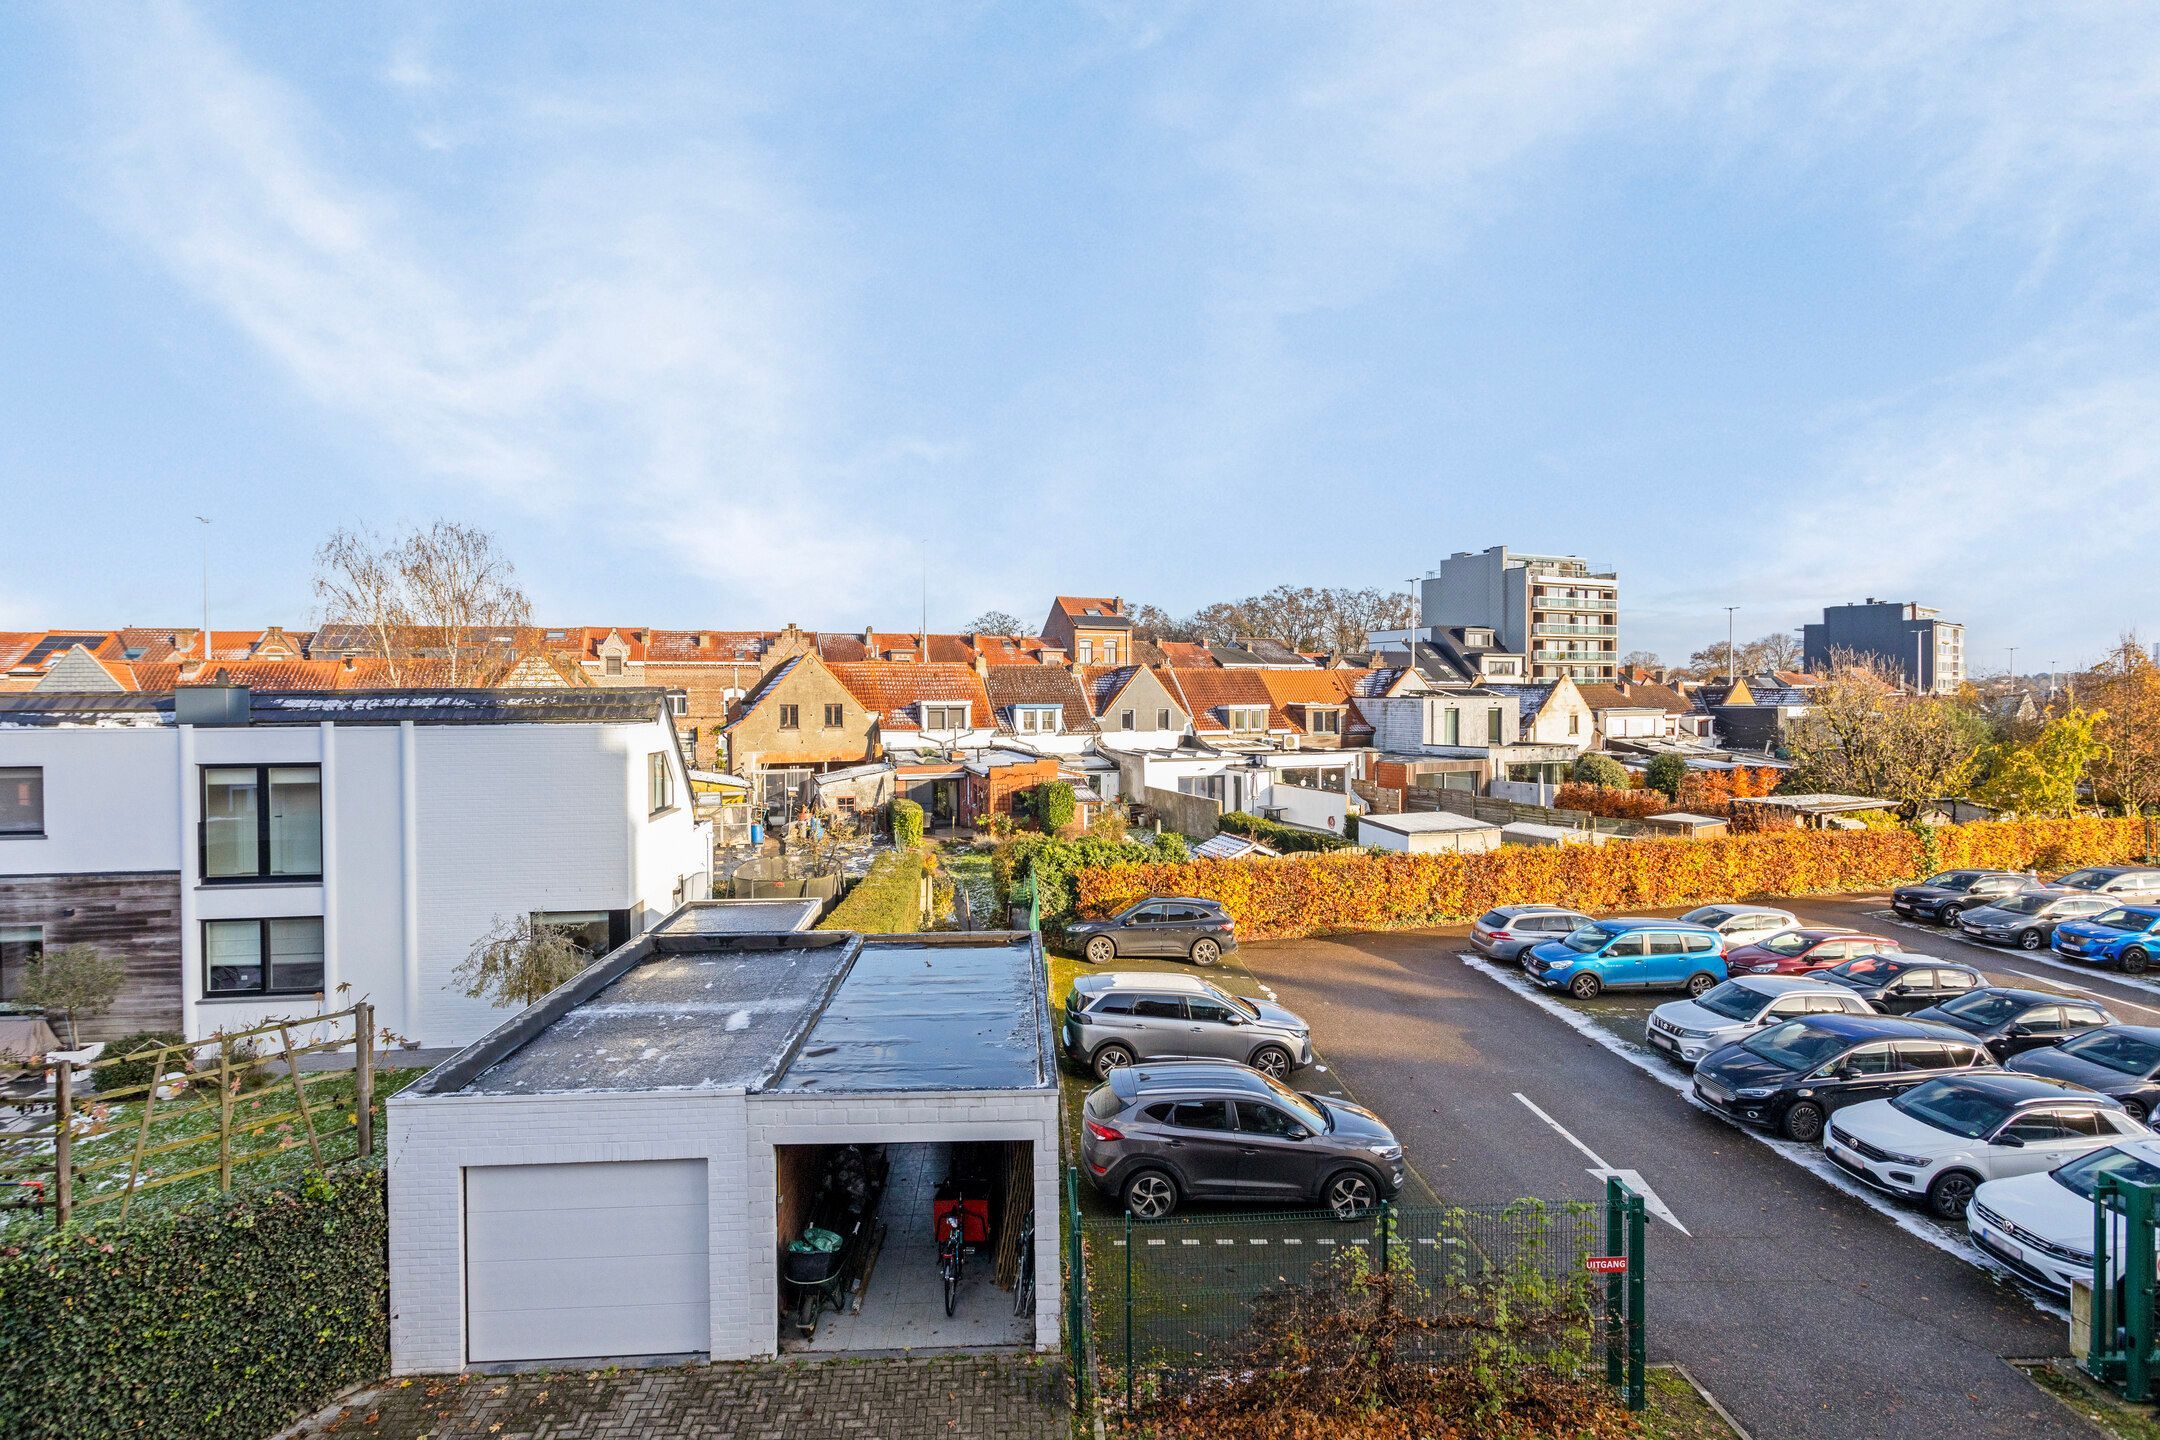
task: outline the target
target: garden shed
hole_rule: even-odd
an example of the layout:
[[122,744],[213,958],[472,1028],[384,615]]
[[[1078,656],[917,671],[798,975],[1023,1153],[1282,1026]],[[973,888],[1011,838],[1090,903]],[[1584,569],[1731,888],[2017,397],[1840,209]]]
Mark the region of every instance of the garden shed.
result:
[[1499,848],[1503,838],[1500,826],[1450,811],[1369,814],[1359,818],[1358,844],[1377,849],[1414,854],[1454,852],[1481,853]]
[[[761,1358],[787,1348],[829,1351],[1057,1344],[1058,1086],[1039,938],[1014,931],[871,936],[832,932],[727,934],[695,904],[591,966],[574,981],[402,1091],[389,1105],[393,1370],[414,1373],[528,1363]],[[952,1316],[945,1315],[930,1218],[948,1194],[966,1194],[973,1251]],[[847,1273],[822,1291],[806,1328],[788,1248],[812,1229],[845,1236]],[[1044,1218],[1033,1231],[1035,1303],[1016,1316],[1013,1290],[1030,1213]]]

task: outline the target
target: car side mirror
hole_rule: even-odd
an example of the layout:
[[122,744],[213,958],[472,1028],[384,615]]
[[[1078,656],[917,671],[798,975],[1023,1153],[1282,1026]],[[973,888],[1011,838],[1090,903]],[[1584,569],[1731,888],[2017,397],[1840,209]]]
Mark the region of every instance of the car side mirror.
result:
[[2009,1148],[2023,1148],[2026,1142],[2020,1137],[2005,1134],[1996,1139],[1995,1144]]
[[2032,1034],[2031,1028],[2027,1025],[2020,1023],[2008,1026],[2004,1032],[2005,1038],[2026,1038]]

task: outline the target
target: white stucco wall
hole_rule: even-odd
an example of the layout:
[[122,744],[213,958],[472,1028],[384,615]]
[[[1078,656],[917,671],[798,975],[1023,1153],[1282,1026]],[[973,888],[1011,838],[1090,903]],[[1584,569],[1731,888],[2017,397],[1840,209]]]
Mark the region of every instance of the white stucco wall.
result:
[[[0,730],[0,767],[32,766],[44,769],[45,836],[0,838],[0,876],[174,871],[180,864],[180,793],[175,777],[179,737],[171,727],[43,727]],[[111,823],[114,816],[130,817],[125,827]]]

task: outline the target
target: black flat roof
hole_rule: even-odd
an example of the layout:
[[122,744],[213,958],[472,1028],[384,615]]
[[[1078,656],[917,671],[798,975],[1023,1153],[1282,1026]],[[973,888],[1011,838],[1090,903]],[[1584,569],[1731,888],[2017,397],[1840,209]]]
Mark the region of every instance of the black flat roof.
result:
[[[649,687],[598,687],[570,689],[437,689],[250,692],[248,725],[351,724],[611,723],[650,721],[660,715],[665,691]],[[50,726],[93,723],[103,720],[174,724],[174,696],[170,693],[29,693],[0,696],[0,726]]]

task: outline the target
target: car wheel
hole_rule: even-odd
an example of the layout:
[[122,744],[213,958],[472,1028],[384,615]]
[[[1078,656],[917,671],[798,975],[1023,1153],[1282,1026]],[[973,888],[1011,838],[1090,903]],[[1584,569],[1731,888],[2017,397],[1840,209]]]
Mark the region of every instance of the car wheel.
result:
[[2123,1101],[2123,1112],[2132,1120],[2141,1124],[2147,1122],[2149,1113],[2146,1106],[2136,1101]]
[[1194,942],[1190,951],[1190,958],[1195,965],[1206,967],[1214,965],[1220,957],[1220,945],[1212,939],[1203,938]]
[[1293,1068],[1292,1058],[1286,1050],[1276,1044],[1259,1047],[1249,1062],[1253,1068],[1275,1080],[1286,1080]]
[[2046,939],[2038,928],[2029,928],[2019,933],[2018,942],[2019,948],[2028,951],[2037,951],[2045,946]]
[[1100,965],[1115,960],[1116,952],[1114,942],[1107,936],[1098,935],[1089,939],[1085,948],[1085,958],[1091,963]]
[[1332,1176],[1325,1185],[1323,1192],[1326,1207],[1339,1219],[1351,1219],[1370,1212],[1378,1202],[1378,1190],[1370,1176],[1361,1171],[1347,1170]]
[[1177,1186],[1171,1177],[1161,1170],[1141,1170],[1129,1178],[1123,1191],[1126,1209],[1136,1218],[1144,1220],[1163,1219],[1173,1212],[1178,1202]]
[[1698,972],[1690,977],[1685,986],[1686,993],[1691,998],[1699,997],[1715,987],[1718,982],[1715,977],[1705,972]]
[[1810,1102],[1802,1102],[1792,1106],[1785,1116],[1783,1127],[1786,1137],[1801,1143],[1812,1143],[1820,1139],[1824,1126],[1824,1113],[1820,1106]]
[[1973,1198],[1977,1185],[1977,1177],[1967,1171],[1951,1171],[1937,1178],[1928,1188],[1926,1200],[1929,1210],[1936,1218],[1947,1221],[1962,1219]]
[[1937,909],[1934,918],[1937,923],[1944,926],[1951,926],[1955,924],[1957,917],[1961,912],[1961,907],[1947,903]]
[[2134,975],[2144,973],[2148,967],[2149,957],[2143,949],[2133,947],[2122,954],[2121,967],[2125,973]]
[[1123,1044],[1111,1043],[1103,1046],[1094,1053],[1093,1067],[1099,1078],[1107,1080],[1114,1071],[1134,1064],[1135,1055]]
[[1574,978],[1569,985],[1569,993],[1578,999],[1587,1000],[1595,998],[1601,992],[1602,984],[1597,976],[1590,974],[1582,974]]

